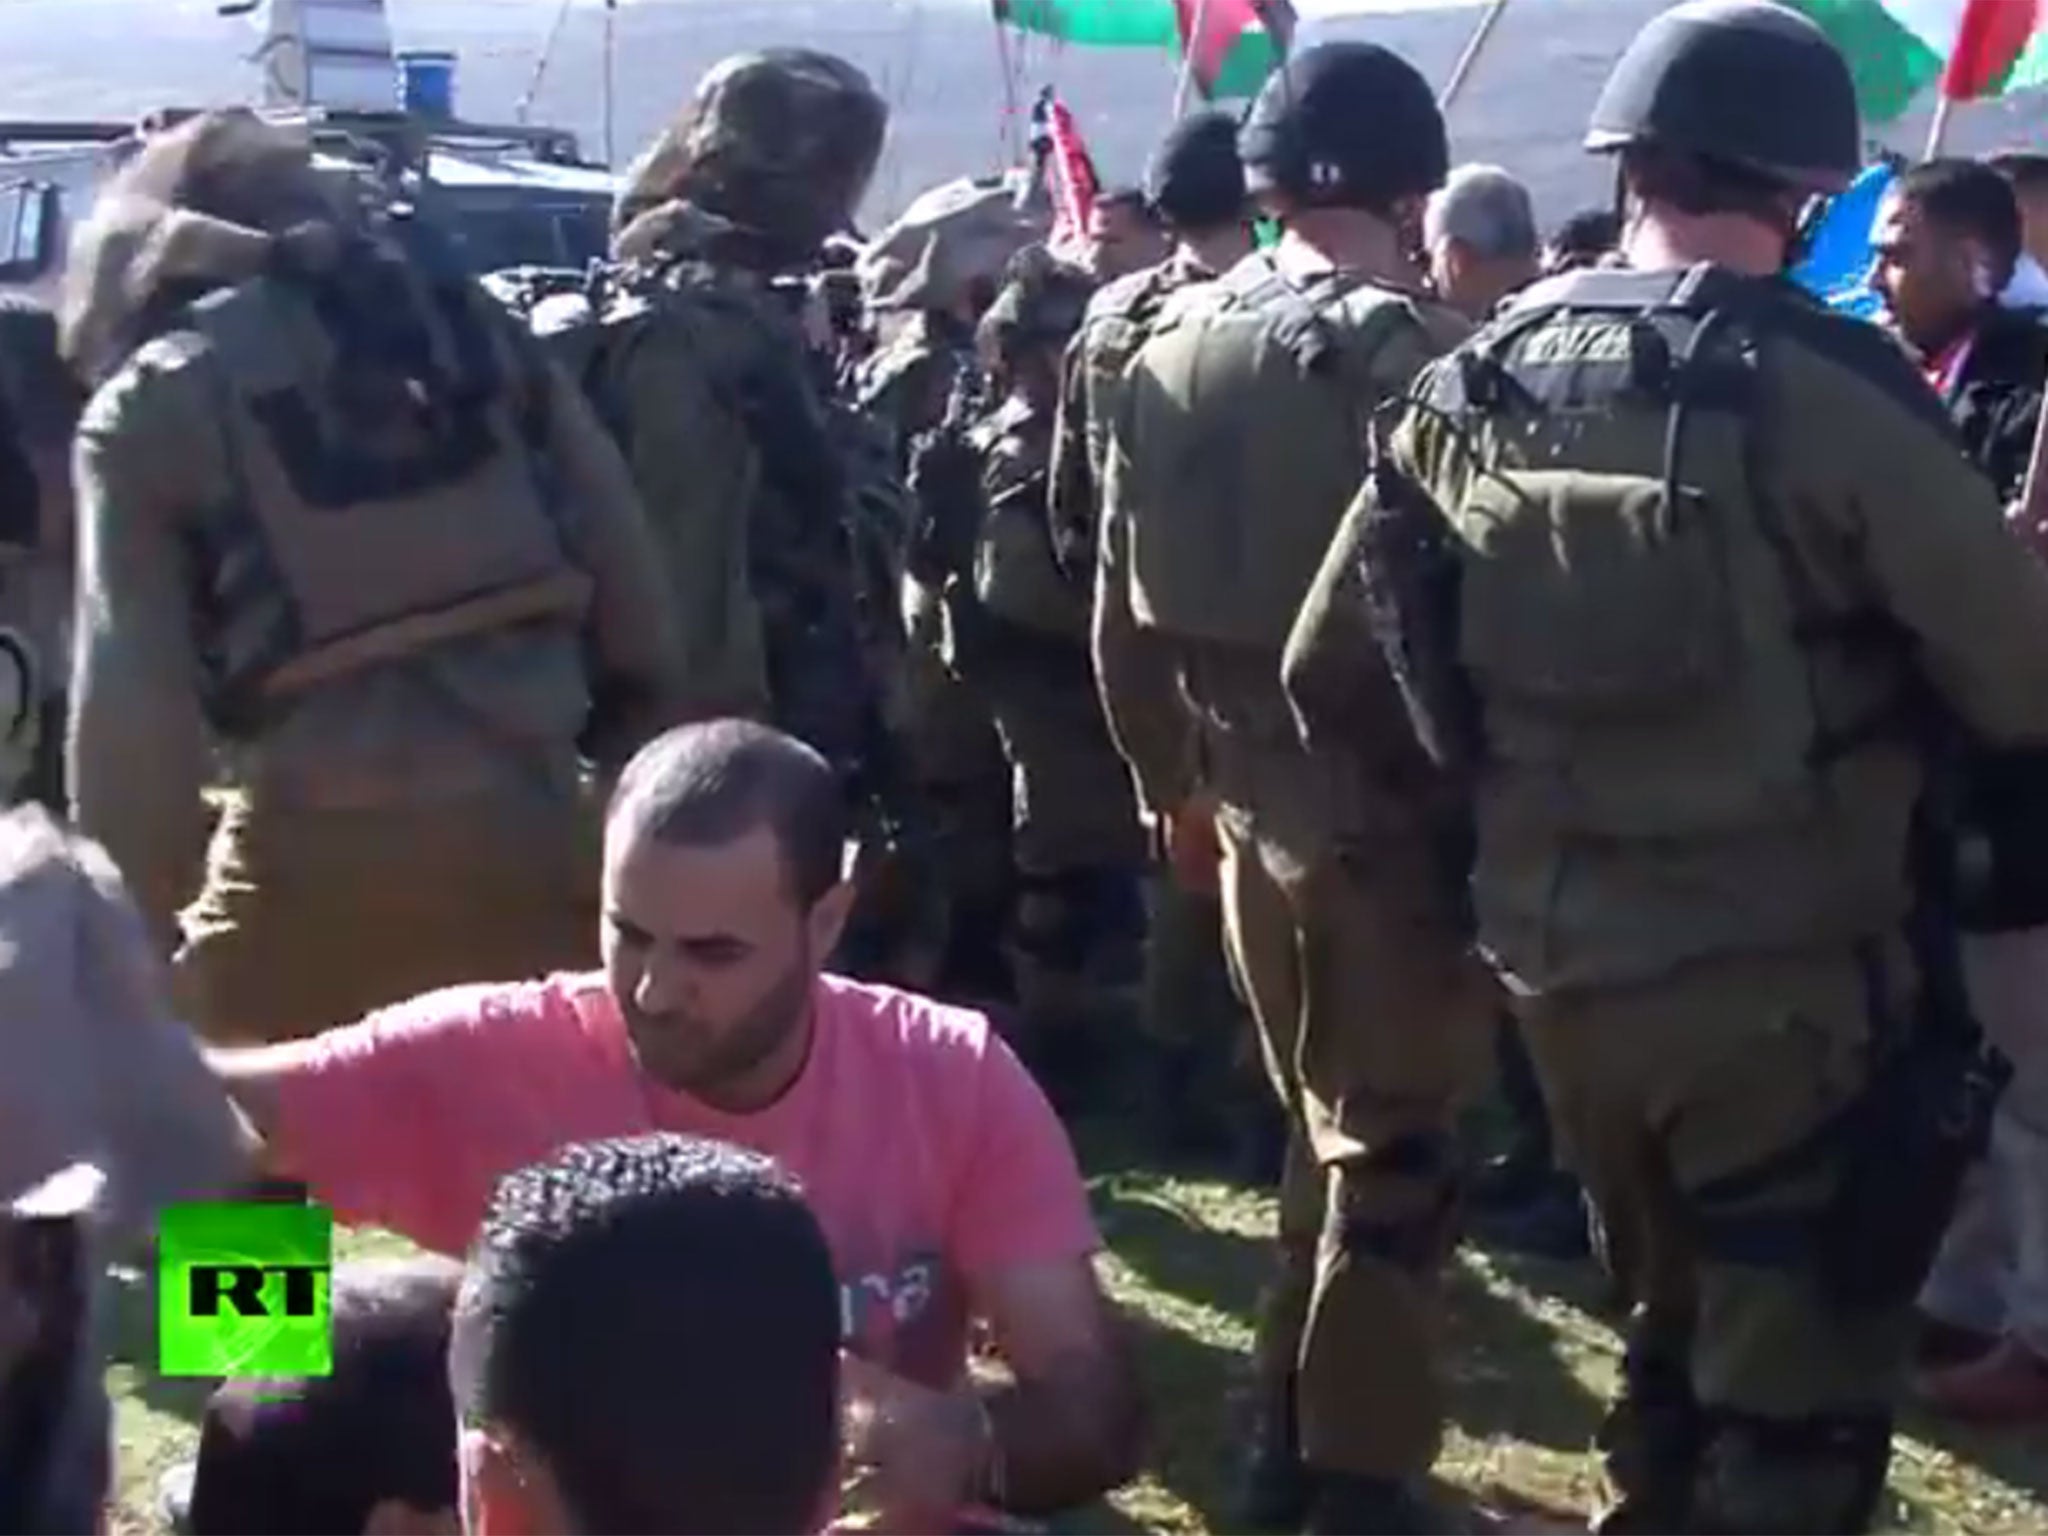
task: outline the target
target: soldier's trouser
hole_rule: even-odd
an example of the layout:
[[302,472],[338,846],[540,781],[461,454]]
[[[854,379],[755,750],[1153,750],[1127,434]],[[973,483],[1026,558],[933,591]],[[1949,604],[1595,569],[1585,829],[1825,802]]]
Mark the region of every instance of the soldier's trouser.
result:
[[1020,890],[1012,937],[1012,960],[1021,1005],[1045,1021],[1085,1019],[1102,1009],[1134,1003],[1141,967],[1144,918],[1141,877],[1147,851],[1127,770],[1112,745],[1083,654],[1077,652],[1073,669],[1034,668],[1028,661],[992,668],[987,692],[1011,772],[1014,856]]
[[1889,1457],[1890,1417],[1907,1338],[1908,1310],[1846,1311],[1820,1294],[1805,1219],[1823,1208],[1839,1181],[1844,1148],[1813,1135],[1861,1092],[1868,1078],[1874,985],[1891,989],[1885,1007],[1904,1009],[1905,965],[1896,962],[1880,980],[1847,953],[1750,957],[1699,963],[1650,985],[1523,1001],[1522,1015],[1564,1159],[1581,1177],[1596,1209],[1605,1258],[1633,1302],[1623,1389],[1598,1440],[1616,1501],[1601,1529],[1718,1532],[1857,1531],[1873,1518]]
[[[1271,1345],[1283,1348],[1289,1316],[1301,1315],[1296,1399],[1303,1459],[1315,1469],[1364,1477],[1407,1478],[1426,1472],[1440,1445],[1443,1397],[1435,1365],[1438,1325],[1434,1276],[1452,1241],[1455,1148],[1451,1113],[1484,1055],[1484,1011],[1462,1000],[1458,981],[1434,973],[1441,948],[1416,941],[1414,897],[1402,904],[1400,879],[1383,889],[1366,887],[1337,865],[1328,847],[1304,849],[1320,839],[1270,835],[1252,815],[1228,808],[1219,818],[1224,852],[1222,879],[1229,956],[1256,1018],[1270,1076],[1293,1121],[1299,1151],[1291,1159],[1282,1198],[1283,1276],[1268,1313]],[[1314,1259],[1305,1310],[1298,1308],[1300,1256],[1313,1232]],[[1446,1006],[1428,1029],[1417,1018],[1417,996],[1440,996]]]
[[986,705],[951,675],[929,643],[917,643],[907,659],[910,726],[907,744],[910,771],[926,820],[923,839],[911,855],[912,882],[922,899],[916,920],[926,929],[912,944],[937,952],[943,986],[985,988],[991,984],[989,957],[995,953],[1011,881],[1009,769]]
[[265,811],[234,802],[214,834],[204,892],[184,917],[186,941],[173,967],[176,998],[187,1019],[209,1040],[228,1044],[296,1039],[428,990],[469,982],[516,980],[593,967],[598,960],[599,822],[594,805],[510,797],[371,811]]
[[1972,1177],[1922,1295],[1923,1308],[1944,1321],[1990,1333],[2010,1333],[2038,1355],[2048,1358],[2048,927],[1964,937],[1961,951],[1975,1011],[1988,1039],[2013,1065],[2015,1075],[1998,1105],[1988,1157]]

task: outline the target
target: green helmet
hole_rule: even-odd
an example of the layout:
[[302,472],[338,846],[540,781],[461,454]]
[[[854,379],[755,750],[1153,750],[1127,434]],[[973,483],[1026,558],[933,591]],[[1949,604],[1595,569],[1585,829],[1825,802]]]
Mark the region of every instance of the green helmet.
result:
[[1743,167],[1793,188],[1818,193],[1840,192],[1861,168],[1861,130],[1853,80],[1845,60],[1818,25],[1785,6],[1758,0],[1689,0],[1655,17],[1639,32],[1610,75],[1592,115],[1585,146],[1599,153],[1650,143]]
[[1383,208],[1401,198],[1434,191],[1449,173],[1447,132],[1432,91],[1421,75],[1399,55],[1375,44],[1341,40],[1298,52],[1268,79],[1246,118],[1239,140],[1248,189],[1254,195],[1277,190],[1306,205]]
[[819,51],[791,48],[735,55],[714,66],[701,80],[690,106],[629,173],[618,220],[620,226],[659,203],[682,199],[761,235],[799,257],[810,255],[828,235],[849,224],[868,187],[882,150],[889,115],[886,105],[865,74],[846,60]]

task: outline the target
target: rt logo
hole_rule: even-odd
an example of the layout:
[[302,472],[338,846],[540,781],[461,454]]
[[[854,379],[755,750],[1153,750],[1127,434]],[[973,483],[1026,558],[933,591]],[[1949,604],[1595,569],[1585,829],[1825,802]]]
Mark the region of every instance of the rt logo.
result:
[[330,1301],[332,1214],[323,1207],[253,1202],[183,1204],[166,1209],[159,1224],[159,1369],[165,1377],[324,1376],[332,1373]]

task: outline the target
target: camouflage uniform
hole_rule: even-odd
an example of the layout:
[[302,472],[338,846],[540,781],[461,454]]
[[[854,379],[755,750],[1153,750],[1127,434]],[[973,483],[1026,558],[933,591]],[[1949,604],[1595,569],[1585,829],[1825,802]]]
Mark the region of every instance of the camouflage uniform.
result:
[[860,384],[860,407],[893,432],[917,503],[917,522],[902,597],[908,640],[905,698],[907,766],[926,825],[904,876],[928,898],[922,916],[937,978],[946,988],[989,998],[1009,990],[1008,966],[998,946],[1013,895],[1011,777],[989,700],[946,665],[948,583],[958,603],[970,572],[979,501],[956,486],[935,486],[933,468],[960,447],[982,388],[971,324],[994,297],[1003,265],[1035,232],[1003,187],[960,181],[923,193],[862,257],[861,277],[872,311],[902,318],[886,345],[867,361]]
[[735,55],[706,72],[689,106],[629,170],[615,217],[614,262],[593,317],[561,325],[554,346],[577,372],[624,452],[658,540],[681,632],[692,711],[766,715],[831,758],[854,792],[880,707],[865,673],[853,557],[848,482],[796,319],[771,288],[773,274],[803,268],[858,205],[881,149],[887,110],[857,69],[830,55],[795,49]]
[[[495,306],[431,245],[341,223],[299,137],[220,113],[165,135],[111,188],[75,249],[65,335],[73,360],[100,382],[78,434],[79,629],[67,769],[76,821],[112,852],[162,941],[177,944],[179,909],[197,893],[176,962],[183,1012],[216,1040],[301,1036],[429,988],[587,965],[595,949],[596,821],[579,758],[612,768],[673,716],[676,672],[646,529],[618,454],[578,396]],[[206,858],[214,748],[236,781]]]
[[1070,1078],[1105,1042],[1089,1028],[1115,1027],[1133,1006],[1144,920],[1138,875],[1147,851],[1126,774],[1108,736],[1087,653],[1087,598],[1055,568],[1045,515],[1052,418],[1015,396],[980,426],[972,439],[981,456],[981,515],[970,594],[951,604],[950,660],[961,681],[991,703],[1012,774],[1014,859],[1019,884],[1009,949],[1027,1049],[1042,1069]]

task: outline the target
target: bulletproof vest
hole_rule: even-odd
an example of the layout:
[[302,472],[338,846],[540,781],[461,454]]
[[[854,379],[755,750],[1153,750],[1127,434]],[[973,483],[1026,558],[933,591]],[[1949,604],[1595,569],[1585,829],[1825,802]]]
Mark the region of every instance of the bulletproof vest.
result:
[[986,502],[974,563],[975,592],[983,608],[993,617],[1038,633],[1087,643],[1088,599],[1062,575],[1052,545],[1046,469],[1051,445],[1044,429],[1034,438],[1028,423],[1006,408],[979,435],[988,459],[984,479]]
[[188,327],[208,345],[219,383],[218,418],[231,485],[231,529],[216,576],[222,714],[229,721],[366,667],[397,662],[463,638],[542,621],[573,634],[589,603],[592,582],[567,556],[546,459],[540,391],[481,299],[460,279],[403,269],[413,302],[415,355],[404,360],[409,386],[397,409],[360,407],[350,396],[363,372],[349,348],[348,327],[363,323],[313,278],[267,276],[208,297],[192,309]]
[[1176,258],[1119,281],[1100,291],[1090,305],[1081,335],[1082,363],[1086,370],[1087,432],[1088,460],[1097,485],[1102,484],[1108,461],[1109,433],[1114,420],[1116,393],[1129,367],[1149,337],[1174,293],[1205,278],[1187,261]]
[[[1802,313],[1775,286],[1702,268],[1684,274],[1580,273],[1545,286],[1426,376],[1416,410],[1453,430],[1450,462],[1465,465],[1436,483],[1457,569],[1449,603],[1415,615],[1394,670],[1442,676],[1430,653],[1449,650],[1478,700],[1474,714],[1437,708],[1420,688],[1424,733],[1482,765],[1482,833],[1498,848],[1606,849],[1580,863],[1581,877],[1627,850],[1665,850],[1664,894],[1690,889],[1699,914],[1690,931],[1653,942],[1697,949],[1850,930],[1870,902],[1858,882],[1882,885],[1885,829],[1874,839],[1878,878],[1849,851],[1859,840],[1857,794],[1841,792],[1843,771],[1864,747],[1900,743],[1902,663],[1880,617],[1829,599],[1777,498],[1773,464],[1797,446],[1771,442],[1764,392],[1766,350]],[[1589,898],[1554,865],[1541,861],[1480,871],[1482,909],[1488,880],[1528,880],[1530,889],[1495,888],[1493,911],[1532,920]],[[1536,932],[1511,934],[1509,962],[1533,977],[1574,963]],[[1383,568],[1361,573],[1369,592],[1401,584]],[[1383,562],[1398,540],[1367,541]]]
[[1410,300],[1362,280],[1298,290],[1261,254],[1171,310],[1127,377],[1131,457],[1140,507],[1130,529],[1133,609],[1141,622],[1181,637],[1280,651],[1344,512],[1364,477],[1369,418],[1387,394],[1406,381],[1377,378],[1375,363],[1389,337],[1421,322]]

